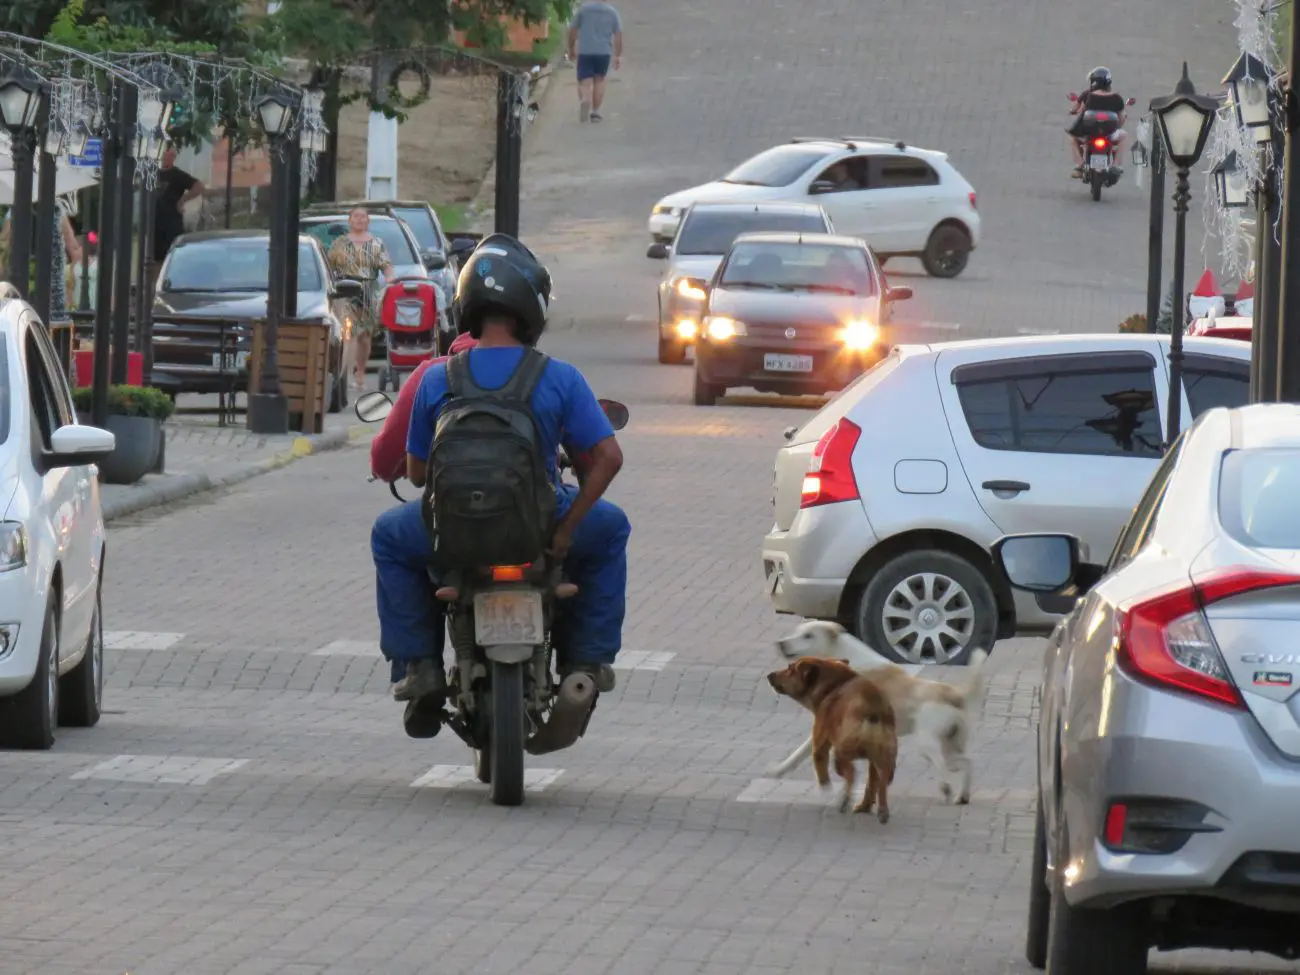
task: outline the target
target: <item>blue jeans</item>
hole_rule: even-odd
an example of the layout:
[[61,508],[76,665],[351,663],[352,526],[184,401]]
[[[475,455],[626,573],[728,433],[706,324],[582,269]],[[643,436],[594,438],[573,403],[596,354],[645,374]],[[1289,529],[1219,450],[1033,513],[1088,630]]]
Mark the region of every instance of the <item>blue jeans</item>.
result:
[[[420,502],[414,501],[387,510],[378,517],[372,530],[371,547],[377,575],[377,594],[381,652],[391,663],[394,682],[403,676],[408,663],[428,658],[442,660],[446,635],[445,605],[436,599],[427,571],[437,568],[433,549],[421,515]],[[579,587],[577,596],[558,602],[552,633],[553,642],[569,663],[612,663],[621,647],[621,631],[626,609],[626,551],[631,529],[626,514],[615,504],[601,499],[578,525],[564,565],[565,576]],[[557,490],[558,516],[567,511],[577,493],[577,488],[566,484]]]

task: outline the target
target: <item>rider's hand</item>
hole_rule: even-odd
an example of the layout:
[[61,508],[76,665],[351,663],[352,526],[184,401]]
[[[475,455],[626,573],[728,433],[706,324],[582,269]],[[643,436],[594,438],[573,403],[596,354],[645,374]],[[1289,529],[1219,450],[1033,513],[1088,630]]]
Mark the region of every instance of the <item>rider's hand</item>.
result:
[[573,540],[572,535],[572,530],[562,523],[555,530],[547,553],[558,561],[563,560],[571,548]]

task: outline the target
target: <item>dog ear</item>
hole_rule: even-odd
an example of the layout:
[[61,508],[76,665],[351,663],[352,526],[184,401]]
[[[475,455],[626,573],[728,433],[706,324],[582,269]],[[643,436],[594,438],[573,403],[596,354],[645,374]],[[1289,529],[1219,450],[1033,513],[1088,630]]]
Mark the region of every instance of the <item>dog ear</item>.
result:
[[804,684],[809,686],[817,682],[821,676],[822,668],[818,661],[806,658],[799,661],[794,665],[799,677]]
[[830,622],[830,630],[837,635],[843,635],[846,631],[845,627],[838,622]]

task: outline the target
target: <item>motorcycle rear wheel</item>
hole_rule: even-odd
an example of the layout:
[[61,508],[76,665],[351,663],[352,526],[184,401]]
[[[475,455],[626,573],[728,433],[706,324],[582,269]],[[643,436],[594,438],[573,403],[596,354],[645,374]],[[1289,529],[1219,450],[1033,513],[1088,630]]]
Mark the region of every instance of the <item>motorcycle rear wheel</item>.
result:
[[1100,172],[1096,170],[1092,170],[1089,175],[1090,179],[1091,197],[1094,202],[1100,201],[1103,185],[1104,175]]
[[522,665],[492,662],[492,706],[491,733],[487,755],[490,765],[490,796],[493,803],[500,806],[520,806],[524,797],[524,764],[525,722]]

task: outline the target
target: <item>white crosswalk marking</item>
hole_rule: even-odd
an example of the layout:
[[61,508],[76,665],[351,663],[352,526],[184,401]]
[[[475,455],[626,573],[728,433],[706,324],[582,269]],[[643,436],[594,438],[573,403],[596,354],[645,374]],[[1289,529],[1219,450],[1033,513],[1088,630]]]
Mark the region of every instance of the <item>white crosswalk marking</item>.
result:
[[105,648],[109,650],[168,650],[184,637],[184,633],[136,631],[106,631],[104,634]]
[[670,652],[638,651],[622,651],[612,666],[617,670],[629,670],[662,671],[667,663],[671,661],[677,654]]
[[139,755],[121,754],[76,773],[70,777],[75,780],[95,780],[151,784],[206,785],[218,776],[228,774],[247,764],[247,760],[176,755]]
[[[411,783],[412,788],[428,788],[451,789],[471,784],[478,785],[473,766],[443,765],[436,765]],[[557,781],[563,773],[564,769],[527,768],[524,775],[526,791],[540,792]]]

